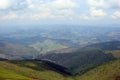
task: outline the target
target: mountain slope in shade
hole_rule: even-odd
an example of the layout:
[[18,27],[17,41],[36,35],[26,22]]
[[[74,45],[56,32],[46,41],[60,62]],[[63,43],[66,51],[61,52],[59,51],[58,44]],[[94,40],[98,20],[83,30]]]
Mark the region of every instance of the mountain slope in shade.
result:
[[52,61],[56,63],[66,67],[70,69],[71,69],[73,74],[78,74],[76,73],[82,74],[90,69],[95,67],[104,63],[112,60],[115,59],[112,55],[113,54],[106,54],[103,52],[99,50],[93,49],[85,49],[83,50],[78,50],[66,53],[53,53],[45,55],[42,55],[38,58],[41,59],[47,59]]
[[114,57],[119,58],[120,58],[120,41],[109,41],[111,42],[106,42],[94,44],[87,46],[88,49],[89,47],[92,48],[96,48],[101,50],[108,54],[109,53],[111,53]]
[[[51,52],[47,53],[49,54],[44,55],[40,55],[38,59],[46,59],[54,61],[56,63],[64,66],[71,69],[73,72],[73,74],[78,74],[76,73],[82,74],[90,69],[95,67],[104,63],[115,59],[115,58],[119,58],[119,52],[112,51],[115,50],[120,50],[119,47],[120,49],[120,41],[109,41],[111,42],[106,42],[93,44],[85,47],[79,48],[73,48],[63,49]],[[111,51],[113,52],[110,52]]]
[[9,59],[1,58],[0,57],[0,61],[5,61]]

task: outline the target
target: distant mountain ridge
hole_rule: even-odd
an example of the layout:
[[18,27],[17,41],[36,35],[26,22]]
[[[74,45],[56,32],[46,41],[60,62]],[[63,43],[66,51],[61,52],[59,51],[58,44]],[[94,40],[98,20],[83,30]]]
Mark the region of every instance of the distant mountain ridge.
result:
[[16,60],[23,59],[31,59],[36,57],[36,56],[40,53],[35,50],[33,48],[22,45],[9,43],[8,42],[0,41],[0,56],[1,58],[12,59]]
[[[52,51],[44,55],[43,54],[39,55],[39,54],[40,53],[33,49],[33,48],[21,45],[8,43],[6,42],[2,42],[1,40],[0,45],[1,43],[0,48],[0,57],[3,58],[11,60],[11,59],[16,60],[26,60],[35,59],[42,60],[47,59],[52,61],[56,63],[57,64],[61,65],[68,68],[68,69],[72,70],[72,74],[82,74],[91,69],[97,66],[110,61],[116,59],[111,53],[107,54],[103,51],[105,50],[109,50],[107,49],[112,50],[119,49],[120,42],[118,41],[116,41],[101,43],[91,45],[81,48],[68,48],[55,51]],[[114,46],[112,47],[109,45],[113,45],[114,43]]]
[[87,47],[94,48],[102,50],[120,50],[120,41],[108,41],[110,42],[105,42],[93,44],[86,46],[85,49]]
[[[113,42],[108,42],[95,44],[87,46],[83,48],[68,48],[55,51],[51,51],[51,52],[45,55],[38,55],[38,53],[35,53],[36,51],[32,53],[31,52],[32,48],[21,45],[8,43],[6,42],[1,42],[0,49],[0,72],[0,79],[3,80],[9,79],[12,80],[35,80],[77,80],[119,80],[119,76],[120,71],[119,67],[120,63],[120,60],[113,56],[114,55],[110,53],[108,54],[104,52],[107,50],[119,50],[119,41],[111,41]],[[2,57],[5,53],[5,55],[9,54],[13,56],[11,58],[7,58],[10,59],[17,59],[14,61],[10,61],[5,58],[2,58]],[[18,57],[18,54],[19,50],[21,50],[19,55]],[[39,56],[37,58],[34,56]],[[17,56],[15,55],[13,54],[17,54]],[[7,60],[7,61],[3,61],[3,60]],[[114,66],[115,70],[113,68]],[[102,76],[102,77],[100,76],[101,74]],[[26,51],[28,52],[23,52]],[[96,75],[97,73],[97,77]],[[112,75],[112,79],[111,77]]]
[[1,58],[0,57],[0,61],[5,61],[9,59]]

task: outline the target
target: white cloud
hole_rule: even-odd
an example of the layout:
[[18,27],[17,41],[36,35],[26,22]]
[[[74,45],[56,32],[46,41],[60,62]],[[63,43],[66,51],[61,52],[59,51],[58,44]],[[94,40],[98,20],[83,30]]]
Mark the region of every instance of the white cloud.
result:
[[18,15],[12,12],[10,12],[6,15],[0,15],[0,19],[7,20],[5,19],[9,20],[18,18]]
[[108,4],[109,2],[109,7],[114,8],[119,8],[120,10],[120,0],[109,0]]
[[[79,18],[82,20],[95,20],[99,19],[111,18],[111,17],[112,16],[107,14],[114,13],[113,14],[112,17],[113,18],[119,18],[120,12],[119,13],[120,5],[120,0],[83,0],[84,1],[78,0],[0,0],[0,19],[15,19],[20,20],[18,19],[27,20],[44,20],[42,19],[49,20],[56,20],[60,19],[61,21],[64,20],[75,20]],[[117,11],[113,13],[113,10],[114,12],[114,9],[117,9]],[[87,3],[85,2],[87,1]]]
[[92,20],[103,19],[106,15],[107,17],[107,13],[105,12],[101,9],[97,9],[93,7],[91,8],[90,8],[89,12],[85,13],[87,12],[82,13],[79,17],[79,19],[84,20]]
[[46,18],[52,19],[56,19],[54,18],[58,19],[56,18],[61,19],[71,19],[72,17],[73,15],[74,17],[74,12],[70,9],[62,9],[60,10],[56,10],[52,12],[53,11],[45,11],[35,14],[31,14],[31,19],[46,19],[44,18],[48,19]]
[[104,1],[106,0],[88,0],[88,5],[91,7],[102,7],[103,8],[108,7],[108,4]]
[[53,8],[61,9],[68,8],[74,8],[78,6],[78,4],[71,0],[56,0],[52,2],[51,5]]
[[74,15],[74,11],[71,9],[62,9],[60,10],[56,10],[53,12],[52,13],[56,15],[62,15],[67,17],[68,16]]
[[0,0],[0,9],[5,9],[9,8],[10,4],[10,1],[8,0]]
[[113,13],[112,18],[116,19],[120,19],[120,11],[117,11]]
[[[18,1],[14,0],[12,0],[10,1],[12,2],[8,2],[11,0],[0,0],[2,1],[4,1],[0,3],[0,8],[3,8],[4,7],[8,13],[9,14],[5,14],[0,16],[2,20],[3,19],[11,19],[15,18],[20,19],[36,19],[51,18],[69,18],[67,17],[71,18],[72,15],[73,17],[74,11],[74,10],[78,5],[75,0],[74,1],[72,0],[54,0],[50,1],[46,0],[16,0]],[[9,12],[10,11],[12,12]],[[17,16],[18,15],[20,16]]]
[[80,19],[85,20],[90,20],[91,18],[91,17],[85,14],[81,14],[79,17]]
[[107,13],[105,13],[102,9],[98,9],[92,8],[90,10],[90,15],[93,17],[103,17],[107,15]]
[[34,20],[35,18],[35,20],[42,19],[50,18],[51,14],[48,12],[41,12],[43,13],[34,14],[29,17]]
[[120,8],[120,0],[89,0],[87,1],[89,6],[91,7],[95,7],[106,8]]
[[33,14],[33,17],[37,19],[44,18],[66,18],[67,17],[68,19],[68,15],[70,18],[72,14],[73,15],[74,14],[74,10],[78,5],[75,1],[71,0],[55,0],[48,2],[50,1],[46,1],[46,2],[42,0],[41,1],[39,0],[33,1],[35,0],[27,0],[28,8],[33,11],[37,12],[37,14]]
[[74,1],[70,0],[58,0],[48,1],[38,0],[34,1],[36,0],[26,0],[29,8],[33,10],[37,10],[46,9],[44,10],[48,9],[53,10],[62,9],[66,9],[75,8],[79,5]]
[[43,4],[45,9],[45,5],[48,4],[43,2],[45,1],[41,0],[26,0],[27,5],[29,9],[36,10],[38,10],[44,7],[43,6]]

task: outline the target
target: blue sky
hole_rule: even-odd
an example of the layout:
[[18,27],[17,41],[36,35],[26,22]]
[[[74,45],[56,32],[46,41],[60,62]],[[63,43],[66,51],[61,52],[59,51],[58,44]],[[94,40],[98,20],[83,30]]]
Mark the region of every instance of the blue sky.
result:
[[113,24],[120,24],[120,0],[0,0],[0,24],[10,24],[8,25],[17,24],[69,24],[92,25],[97,25],[104,24],[102,25]]

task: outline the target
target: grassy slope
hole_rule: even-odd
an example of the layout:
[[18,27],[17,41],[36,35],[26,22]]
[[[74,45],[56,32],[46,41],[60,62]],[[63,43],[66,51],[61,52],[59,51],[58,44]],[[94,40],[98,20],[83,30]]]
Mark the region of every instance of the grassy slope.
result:
[[[68,76],[64,76],[61,74],[55,71],[54,71],[43,65],[42,64],[42,63],[34,61],[33,62],[27,61],[11,62],[13,63],[9,62],[5,62],[7,61],[2,62],[1,60],[0,65],[0,80],[118,80],[120,79],[115,79],[120,76],[120,58],[119,60],[115,60],[110,62],[106,64],[104,64],[80,76],[76,76],[72,77]],[[39,64],[41,65],[38,65]]]
[[[120,80],[120,63],[120,59],[118,60],[112,61],[106,64],[100,66],[86,73],[81,76],[79,76],[75,79],[78,80]],[[117,78],[118,76],[119,78]]]
[[[26,80],[31,80],[31,79],[23,75],[17,73],[17,71],[12,70],[14,69],[18,69],[19,70],[17,66],[4,62],[0,62],[0,80],[8,80],[6,79],[11,80],[21,80],[19,79],[23,80],[21,79]],[[12,68],[12,69],[11,70],[11,68]]]
[[6,79],[11,80],[73,80],[72,77],[63,76],[63,75],[56,72],[42,65],[37,66],[36,63],[37,62],[32,62],[26,61],[28,62],[24,62],[20,61],[22,62],[18,62],[14,64],[9,62],[0,62],[0,80],[8,80]]
[[26,80],[31,80],[31,79],[27,77],[20,74],[16,74],[15,72],[11,70],[7,70],[6,68],[1,68],[0,66],[0,80],[4,80],[9,79],[10,80],[14,80],[19,79],[17,80],[21,79]]

